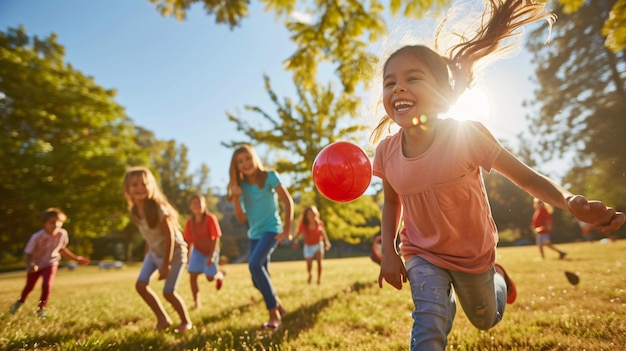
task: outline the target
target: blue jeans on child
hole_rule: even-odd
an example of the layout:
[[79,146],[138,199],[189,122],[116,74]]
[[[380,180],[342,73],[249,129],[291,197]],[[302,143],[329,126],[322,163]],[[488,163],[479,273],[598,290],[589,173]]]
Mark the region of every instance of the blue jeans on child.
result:
[[274,308],[279,307],[275,296],[275,292],[271,283],[270,276],[268,269],[268,265],[271,255],[278,243],[275,239],[277,233],[271,232],[262,233],[261,239],[249,239],[249,269],[251,273],[254,286],[261,292],[268,310]]
[[496,325],[502,318],[506,304],[507,289],[504,278],[492,268],[483,273],[473,274],[442,269],[417,256],[413,256],[407,262],[406,267],[415,309],[412,314],[414,322],[411,334],[411,351],[422,350],[434,351],[439,350],[445,350],[447,343],[447,336],[451,330],[456,311],[455,294],[468,318],[474,326],[482,330],[486,330]]

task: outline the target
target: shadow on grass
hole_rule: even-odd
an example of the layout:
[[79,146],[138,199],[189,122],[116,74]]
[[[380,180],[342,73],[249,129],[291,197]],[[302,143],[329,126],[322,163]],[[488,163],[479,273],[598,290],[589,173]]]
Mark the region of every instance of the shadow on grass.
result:
[[[319,300],[313,304],[300,306],[297,310],[289,312],[284,318],[280,329],[274,332],[264,331],[257,326],[253,326],[243,319],[240,327],[230,327],[215,331],[210,334],[200,332],[198,327],[184,334],[158,332],[151,330],[141,330],[137,325],[141,318],[133,318],[125,320],[96,322],[79,329],[72,323],[61,323],[58,329],[37,335],[26,335],[5,341],[0,345],[8,350],[46,350],[61,349],[69,351],[76,350],[170,350],[174,351],[185,350],[256,350],[279,349],[281,344],[314,327],[318,316],[334,301],[370,288],[377,283],[372,281],[368,283],[356,282],[332,296]],[[199,325],[211,325],[231,316],[232,310],[203,317]],[[235,308],[242,315],[251,310],[258,302],[251,302]],[[95,330],[107,336],[103,339],[99,339],[92,336]],[[115,332],[121,329],[136,329],[136,331],[130,334]],[[111,340],[109,335],[119,335],[119,339]],[[71,329],[72,334],[64,332]]]

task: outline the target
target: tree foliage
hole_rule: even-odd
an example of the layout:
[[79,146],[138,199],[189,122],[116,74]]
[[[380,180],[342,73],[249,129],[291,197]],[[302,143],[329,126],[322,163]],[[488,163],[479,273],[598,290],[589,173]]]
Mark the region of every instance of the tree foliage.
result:
[[599,0],[584,3],[580,11],[567,15],[562,7],[556,9],[559,19],[553,30],[551,44],[543,45],[546,35],[546,27],[538,28],[531,35],[527,48],[533,53],[536,66],[536,76],[539,87],[535,94],[536,100],[530,104],[539,112],[530,119],[530,138],[537,140],[535,151],[544,162],[565,157],[570,160],[572,168],[565,178],[574,191],[582,193],[592,198],[599,198],[611,205],[620,208],[626,207],[626,158],[623,153],[626,143],[624,137],[626,109],[626,52],[614,52],[605,47],[601,31],[605,20],[616,4],[616,0]]
[[152,132],[134,125],[121,106],[114,101],[116,93],[114,89],[105,89],[97,85],[93,77],[86,76],[64,61],[64,48],[58,43],[54,34],[44,39],[28,36],[24,28],[10,29],[0,33],[0,243],[2,249],[1,261],[7,261],[20,256],[26,242],[32,233],[40,229],[38,216],[44,209],[52,206],[60,208],[69,216],[65,226],[71,234],[71,243],[78,254],[91,254],[93,240],[115,233],[123,237],[127,247],[136,242],[136,229],[130,224],[123,195],[122,177],[128,165],[145,165],[152,168],[167,194],[181,212],[187,211],[187,200],[192,193],[201,192],[208,196],[208,204],[214,208],[217,200],[206,187],[209,170],[204,164],[196,177],[188,174],[187,148],[183,145],[157,140]]
[[[605,42],[605,46],[616,53],[626,49],[626,0],[616,0],[608,14],[602,27],[601,34],[606,38]],[[583,0],[559,0],[563,13],[569,15],[579,11],[586,2]]]
[[[450,0],[391,0],[386,5],[376,0],[363,1],[349,0],[322,0],[308,1],[286,0],[261,0],[266,12],[274,12],[278,18],[282,19],[288,31],[292,34],[291,39],[297,46],[296,52],[284,61],[285,67],[294,74],[294,82],[306,89],[313,89],[316,84],[316,77],[321,64],[328,61],[343,84],[345,93],[352,94],[359,83],[370,78],[372,73],[371,62],[376,62],[377,58],[366,52],[365,48],[386,32],[385,14],[395,16],[399,14],[407,18],[420,18],[430,9],[439,9],[449,4]],[[180,20],[184,20],[191,6],[197,3],[202,4],[207,14],[215,16],[216,23],[229,25],[231,29],[239,25],[248,14],[249,1],[238,1],[220,2],[212,0],[150,0],[163,16],[174,16]],[[299,15],[294,17],[296,10]]]
[[[63,61],[64,48],[57,43],[55,34],[43,39],[29,37],[23,28],[0,32],[0,156],[2,165],[0,169],[0,240],[3,250],[14,251],[22,249],[29,236],[41,227],[37,216],[47,207],[59,207],[68,214],[67,227],[76,239],[97,237],[120,228],[120,218],[124,211],[120,180],[125,165],[147,159],[147,154],[137,147],[133,125],[119,105],[114,101],[115,91],[105,89],[97,85],[92,77],[86,76]],[[112,176],[111,170],[121,170]]]

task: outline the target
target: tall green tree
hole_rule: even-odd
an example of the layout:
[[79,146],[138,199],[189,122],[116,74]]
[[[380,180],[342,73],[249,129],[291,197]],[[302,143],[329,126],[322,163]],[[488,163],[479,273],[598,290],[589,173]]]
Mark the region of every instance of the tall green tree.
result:
[[615,52],[605,47],[602,29],[605,21],[616,4],[616,0],[598,0],[584,3],[578,12],[568,15],[561,6],[555,9],[559,19],[552,32],[552,41],[544,46],[547,33],[545,26],[537,29],[529,37],[528,47],[536,64],[536,77],[539,87],[536,91],[536,100],[529,104],[538,112],[529,118],[530,124],[529,138],[537,140],[535,151],[541,163],[566,157],[571,169],[564,178],[574,191],[582,193],[592,198],[599,198],[611,205],[622,209],[626,208],[626,157],[623,152],[626,147],[624,132],[626,125],[626,51]]
[[[70,231],[73,245],[81,243],[81,239],[97,237],[123,226],[121,218],[124,214],[123,199],[120,178],[111,174],[117,169],[121,175],[126,164],[147,159],[147,154],[134,143],[135,131],[123,108],[114,101],[116,91],[98,86],[93,77],[86,76],[64,61],[64,48],[58,43],[54,34],[44,39],[28,36],[24,28],[10,28],[0,34],[0,244],[5,255],[19,254],[31,234],[40,228],[38,216],[45,208],[53,206],[61,208],[68,216],[66,227]],[[89,245],[83,240],[84,246],[76,249],[78,253],[89,254]]]

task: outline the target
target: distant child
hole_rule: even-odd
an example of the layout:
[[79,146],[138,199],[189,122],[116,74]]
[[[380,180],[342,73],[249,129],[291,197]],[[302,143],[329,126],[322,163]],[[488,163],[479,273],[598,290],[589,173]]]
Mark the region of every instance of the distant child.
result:
[[559,259],[563,259],[567,253],[558,249],[551,243],[551,234],[553,223],[552,219],[553,207],[534,197],[533,201],[534,213],[532,217],[531,226],[532,230],[536,233],[536,242],[539,248],[542,258],[545,258],[544,251],[544,246],[546,246],[559,254]]
[[216,216],[207,211],[206,200],[203,195],[198,194],[193,196],[189,202],[189,208],[192,213],[192,217],[187,221],[184,229],[183,236],[188,245],[191,252],[188,265],[188,271],[190,274],[190,282],[195,308],[201,308],[201,303],[199,297],[198,276],[203,273],[209,282],[216,280],[216,286],[217,290],[221,289],[223,282],[224,274],[219,268],[219,262],[220,254],[219,241],[222,234],[220,226]]
[[22,306],[30,292],[33,290],[38,279],[42,276],[42,289],[37,312],[39,316],[46,317],[47,313],[46,309],[54,279],[56,274],[61,256],[67,259],[74,260],[81,264],[87,265],[91,260],[82,256],[77,256],[67,248],[69,241],[68,234],[66,230],[62,228],[67,218],[65,214],[58,208],[48,208],[41,214],[41,221],[42,229],[31,236],[24,250],[27,273],[26,280],[26,284],[19,299],[11,306],[10,311],[13,314]]
[[324,223],[320,218],[318,210],[315,206],[309,206],[303,211],[298,231],[294,238],[293,249],[297,248],[298,244],[298,238],[304,234],[304,242],[303,251],[307,266],[308,279],[307,281],[310,285],[312,278],[312,265],[314,257],[317,263],[317,284],[321,284],[322,264],[325,250],[330,250],[331,245],[324,227]]
[[187,246],[180,231],[178,220],[178,213],[168,201],[158,186],[154,177],[150,170],[144,167],[132,167],[126,171],[123,184],[124,192],[131,218],[138,227],[146,243],[146,253],[139,276],[136,282],[136,290],[157,317],[156,330],[164,330],[170,327],[172,322],[160,300],[149,285],[150,278],[154,272],[158,270],[158,280],[165,280],[163,291],[164,297],[173,307],[181,319],[181,323],[174,332],[181,332],[193,328],[184,301],[176,291],[178,280],[187,258]]
[[[250,145],[244,145],[234,151],[229,168],[230,179],[227,191],[227,199],[233,202],[236,217],[239,222],[248,222],[249,226],[248,234],[249,242],[249,267],[254,285],[261,293],[269,313],[269,322],[262,324],[262,329],[273,330],[278,329],[282,321],[282,317],[286,312],[279,299],[271,283],[268,266],[272,253],[280,240],[291,240],[291,223],[293,219],[293,201],[288,191],[281,183],[276,171],[266,171],[261,161]],[[279,198],[283,204],[284,218],[284,225],[282,224],[278,204]]]
[[[572,194],[518,160],[496,140],[480,122],[438,119],[473,82],[475,65],[513,47],[501,45],[504,40],[513,36],[521,26],[543,19],[553,22],[554,16],[546,12],[544,5],[528,0],[491,0],[487,2],[476,33],[461,33],[457,36],[462,42],[443,55],[425,46],[418,45],[401,47],[383,62],[382,104],[386,113],[372,133],[372,141],[377,142],[394,122],[399,128],[395,134],[388,136],[377,145],[373,166],[373,173],[382,179],[384,195],[382,210],[382,255],[379,279],[381,288],[384,281],[399,290],[409,280],[414,304],[411,350],[445,350],[455,315],[457,298],[472,325],[482,330],[490,329],[502,319],[507,302],[512,303],[516,296],[515,285],[502,267],[495,262],[498,235],[489,204],[481,171],[497,170],[533,196],[571,213],[580,220],[596,224],[606,231],[616,230],[624,223],[626,216],[598,201],[589,201],[582,196]],[[401,241],[401,256],[396,250],[395,241],[399,231]]]

